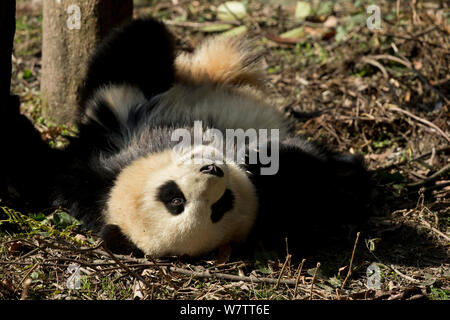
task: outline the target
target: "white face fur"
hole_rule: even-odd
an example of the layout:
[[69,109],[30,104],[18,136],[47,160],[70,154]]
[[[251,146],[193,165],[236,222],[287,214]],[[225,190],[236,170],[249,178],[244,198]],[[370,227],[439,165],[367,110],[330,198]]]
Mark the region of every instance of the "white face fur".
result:
[[253,186],[243,169],[232,163],[220,164],[210,160],[197,164],[185,161],[176,161],[172,149],[134,161],[119,175],[111,192],[105,217],[106,223],[118,225],[124,234],[140,249],[146,254],[156,257],[171,255],[184,255],[195,256],[206,253],[228,243],[244,241],[255,220],[257,208],[256,194]]

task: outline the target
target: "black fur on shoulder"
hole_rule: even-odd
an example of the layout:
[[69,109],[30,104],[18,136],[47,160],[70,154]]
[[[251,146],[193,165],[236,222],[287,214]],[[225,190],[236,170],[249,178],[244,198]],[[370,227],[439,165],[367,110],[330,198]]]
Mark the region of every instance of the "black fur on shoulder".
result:
[[148,98],[165,91],[172,85],[174,78],[174,40],[172,35],[161,22],[148,18],[143,19],[137,19],[113,30],[98,46],[89,61],[84,85],[80,93],[79,103],[83,112],[87,101],[98,88],[110,84],[128,84],[139,88],[144,94]]
[[249,165],[248,169],[252,174],[252,179],[257,189],[260,207],[258,219],[251,235],[251,239],[264,240],[262,244],[266,249],[272,248],[277,250],[285,248],[285,239],[303,252],[309,247],[329,243],[332,235],[337,235],[342,238],[340,226],[347,225],[361,225],[370,215],[370,205],[373,190],[369,175],[365,169],[361,157],[357,155],[345,155],[330,151],[325,148],[298,136],[285,140],[280,144],[279,157],[279,171],[274,175],[259,175],[261,165]]

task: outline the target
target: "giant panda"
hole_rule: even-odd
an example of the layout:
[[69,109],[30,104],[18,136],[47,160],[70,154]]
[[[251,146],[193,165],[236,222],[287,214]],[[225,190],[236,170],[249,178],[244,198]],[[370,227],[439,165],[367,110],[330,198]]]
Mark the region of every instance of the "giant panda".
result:
[[[293,124],[278,107],[272,104],[265,93],[264,71],[260,62],[260,53],[252,43],[241,37],[209,37],[191,53],[176,53],[173,36],[161,22],[149,18],[135,20],[115,30],[99,44],[89,61],[78,107],[77,125],[79,133],[58,159],[49,200],[52,206],[64,208],[87,227],[99,233],[107,246],[115,253],[155,256],[200,256],[231,244],[247,248],[250,242],[283,247],[287,237],[291,248],[309,246],[314,240],[315,230],[335,229],[342,222],[356,222],[367,214],[370,195],[370,182],[360,156],[336,153],[294,134]],[[224,156],[224,145],[214,140],[189,147],[172,138],[179,129],[192,134],[213,129],[225,135],[229,129],[273,132],[261,146],[244,140],[243,158],[237,159]],[[278,170],[270,174],[261,173],[271,165],[259,158],[263,148],[278,161]]]

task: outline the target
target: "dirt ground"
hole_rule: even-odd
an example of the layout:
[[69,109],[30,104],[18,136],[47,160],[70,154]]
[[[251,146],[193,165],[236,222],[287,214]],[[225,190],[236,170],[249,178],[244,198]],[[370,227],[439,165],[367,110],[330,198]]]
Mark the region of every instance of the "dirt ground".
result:
[[[101,246],[97,236],[83,231],[65,212],[57,211],[48,216],[21,211],[7,199],[0,199],[0,299],[277,299],[360,300],[450,299],[450,205],[450,11],[447,1],[313,1],[310,9],[297,10],[305,19],[295,18],[296,1],[282,0],[246,1],[246,14],[226,24],[218,19],[217,10],[222,1],[182,0],[149,2],[142,0],[135,5],[135,16],[151,15],[163,19],[175,33],[179,50],[192,50],[204,37],[219,33],[245,33],[254,39],[261,48],[268,79],[268,90],[274,102],[297,122],[296,131],[340,151],[362,153],[383,198],[376,206],[373,217],[347,247],[325,249],[306,256],[290,256],[280,259],[241,261],[232,260],[218,265],[211,258],[188,262],[178,258],[153,260],[111,255]],[[41,25],[42,19],[39,1],[17,1],[17,28],[13,61],[13,92],[20,96],[22,112],[30,118],[48,143],[57,148],[64,146],[66,136],[74,134],[74,127],[55,125],[40,116]],[[381,8],[380,29],[368,28],[367,21],[373,15],[365,11],[370,3]],[[74,289],[68,282],[71,264],[79,272],[80,284]]]

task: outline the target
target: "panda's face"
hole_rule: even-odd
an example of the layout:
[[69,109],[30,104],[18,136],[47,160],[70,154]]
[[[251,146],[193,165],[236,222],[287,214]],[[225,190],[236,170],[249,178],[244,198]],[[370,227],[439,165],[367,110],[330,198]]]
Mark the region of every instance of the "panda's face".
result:
[[173,155],[168,151],[136,161],[120,174],[111,193],[106,214],[107,223],[118,225],[126,236],[140,249],[145,253],[155,257],[167,255],[185,255],[195,256],[215,249],[230,242],[244,240],[254,221],[257,208],[257,202],[254,188],[244,171],[236,165],[219,163],[212,160],[206,160],[201,163],[194,163],[187,161],[174,161]]
[[[219,222],[225,212],[233,208],[234,197],[232,191],[227,189],[227,181],[229,177],[227,166],[210,163],[209,164],[192,166],[193,165],[182,165],[178,164],[176,169],[177,175],[170,180],[163,182],[157,189],[155,206],[159,206],[163,205],[170,215],[176,216],[185,213],[184,218],[199,219],[207,218],[208,214],[212,222]],[[218,212],[218,204],[222,204],[220,208],[224,208],[223,212]]]
[[[228,188],[230,176],[227,165],[211,163],[194,165],[194,164],[177,163],[166,167],[153,176],[155,180],[149,179],[147,186],[147,195],[154,195],[154,199],[148,198],[145,194],[142,199],[145,210],[156,213],[152,218],[158,218],[166,223],[173,223],[175,229],[181,232],[185,231],[188,232],[196,227],[199,228],[208,228],[210,224],[219,222],[226,212],[232,210],[234,206],[234,196],[232,191]],[[208,232],[206,229],[201,232]],[[200,233],[200,229],[196,230]]]

